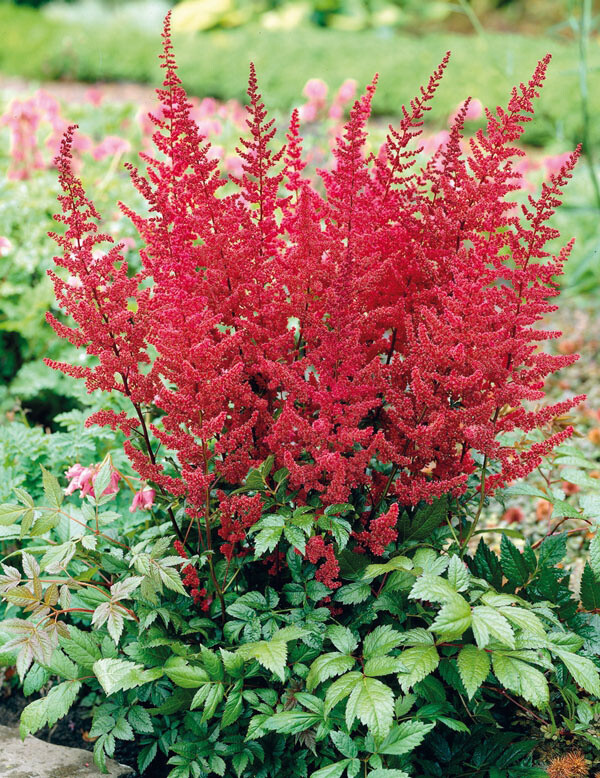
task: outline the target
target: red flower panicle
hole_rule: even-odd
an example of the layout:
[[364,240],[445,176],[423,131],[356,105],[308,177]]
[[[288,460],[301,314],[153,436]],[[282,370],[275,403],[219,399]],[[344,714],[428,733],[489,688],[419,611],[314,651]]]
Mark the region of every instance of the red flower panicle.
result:
[[[417,137],[447,62],[447,56],[376,154],[366,153],[366,131],[376,80],[356,103],[333,151],[335,164],[317,187],[305,175],[298,116],[292,116],[286,149],[274,147],[275,127],[267,118],[253,67],[249,76],[248,137],[240,145],[243,175],[227,183],[192,117],[190,105],[177,74],[167,18],[164,34],[164,85],[158,91],[161,107],[154,118],[156,155],[141,154],[146,172],[131,168],[132,182],[148,203],[147,216],[121,206],[141,234],[140,271],[132,273],[119,247],[99,231],[100,217],[70,169],[74,127],[66,133],[58,160],[64,234],[54,236],[62,252],[55,262],[78,281],[70,284],[58,273],[51,273],[59,305],[74,323],[48,315],[57,333],[97,359],[84,365],[47,363],[86,381],[89,390],[119,391],[131,400],[132,413],[101,411],[88,420],[122,430],[127,435],[126,452],[143,481],[186,501],[187,512],[198,528],[217,526],[226,559],[247,552],[246,535],[261,513],[257,498],[221,498],[220,525],[213,525],[216,484],[227,493],[270,455],[289,472],[289,484],[300,502],[316,494],[324,504],[348,502],[357,489],[367,497],[367,528],[358,533],[359,542],[377,555],[394,539],[398,506],[375,518],[383,497],[405,506],[464,491],[477,451],[489,462],[486,491],[534,470],[545,454],[573,432],[568,428],[534,441],[528,436],[577,404],[581,398],[540,408],[545,377],[577,359],[572,355],[549,356],[538,346],[559,334],[538,328],[549,311],[570,245],[553,257],[545,246],[559,234],[548,223],[577,160],[577,149],[519,212],[511,198],[520,185],[517,142],[544,81],[549,58],[540,61],[530,81],[514,89],[506,108],[487,113],[487,125],[466,143],[461,134],[469,103],[456,113],[447,144],[420,168]],[[317,535],[307,545],[307,558],[321,563],[316,575],[330,586],[338,585],[334,547]],[[391,477],[383,479],[372,466],[377,461],[388,466]]]

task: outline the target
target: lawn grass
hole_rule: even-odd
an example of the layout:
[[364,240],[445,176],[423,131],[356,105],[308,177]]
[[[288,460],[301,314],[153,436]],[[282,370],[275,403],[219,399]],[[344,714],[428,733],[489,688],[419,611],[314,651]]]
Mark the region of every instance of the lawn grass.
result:
[[[243,99],[249,61],[255,61],[265,99],[270,107],[285,110],[301,101],[301,89],[309,77],[322,77],[335,89],[345,78],[356,78],[362,86],[370,80],[376,70],[381,75],[373,109],[378,114],[395,115],[426,80],[447,49],[452,51],[452,60],[429,119],[442,124],[458,102],[469,94],[489,105],[505,103],[512,84],[529,77],[537,60],[550,50],[554,58],[536,119],[528,129],[527,141],[536,144],[578,142],[581,133],[577,46],[550,38],[495,34],[468,37],[449,33],[418,37],[373,31],[348,32],[307,28],[281,32],[247,26],[240,29],[177,37],[175,44],[183,81],[193,95]],[[108,17],[105,25],[62,25],[33,10],[0,3],[0,26],[4,43],[0,48],[0,71],[39,80],[70,79],[93,82],[123,80],[157,84],[160,74],[156,55],[160,44],[159,30],[154,34],[111,24]],[[600,113],[600,47],[592,47],[590,67],[591,116]],[[600,141],[600,122],[592,128],[594,140]]]

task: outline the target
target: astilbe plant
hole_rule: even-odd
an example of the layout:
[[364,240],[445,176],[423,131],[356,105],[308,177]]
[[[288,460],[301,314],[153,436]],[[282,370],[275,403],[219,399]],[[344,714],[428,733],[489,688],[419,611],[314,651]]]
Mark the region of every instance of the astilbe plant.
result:
[[[71,462],[66,490],[43,469],[44,503],[17,488],[15,504],[0,505],[0,525],[20,524],[20,566],[2,565],[0,660],[15,664],[27,693],[39,691],[55,675],[64,680],[22,711],[22,735],[53,725],[87,687],[95,761],[103,769],[118,740],[137,740],[139,771],[161,771],[159,752],[170,761],[170,778],[272,778],[294,774],[307,778],[405,778],[414,775],[504,777],[540,778],[532,751],[550,737],[589,751],[600,743],[593,721],[600,697],[598,607],[600,535],[594,534],[577,599],[563,567],[567,534],[554,532],[520,551],[504,533],[498,555],[482,540],[474,554],[470,545],[488,495],[529,472],[571,432],[567,413],[581,398],[543,407],[545,377],[576,357],[550,357],[540,346],[557,335],[538,326],[558,293],[557,279],[570,247],[553,257],[545,246],[558,235],[548,224],[579,152],[518,209],[520,138],[546,74],[547,58],[469,142],[461,137],[468,103],[456,114],[448,142],[422,166],[417,138],[448,60],[447,56],[376,153],[368,152],[367,125],[376,81],[354,105],[327,170],[310,179],[295,111],[280,149],[250,69],[248,132],[239,145],[242,175],[222,176],[177,75],[166,18],[163,57],[165,78],[154,123],[155,154],[143,153],[144,171],[130,167],[131,179],[148,204],[143,214],[122,205],[141,235],[139,270],[129,267],[121,247],[101,232],[101,219],[70,166],[75,127],[67,131],[57,163],[62,190],[57,266],[52,276],[61,313],[48,316],[57,333],[88,354],[86,360],[49,364],[110,395],[110,405],[87,420],[120,431],[135,477],[107,452],[101,463]],[[547,480],[548,498],[562,515],[591,520]],[[563,464],[591,467],[575,450],[563,452]],[[128,511],[106,509],[123,505],[123,488],[135,493]],[[576,474],[568,479],[592,489],[596,482]]]
[[[67,230],[54,236],[62,251],[55,263],[70,275],[51,273],[59,306],[75,323],[49,313],[48,319],[58,334],[94,358],[83,364],[47,363],[86,382],[88,389],[123,394],[133,410],[96,412],[88,421],[123,431],[126,451],[140,478],[156,489],[180,539],[191,552],[209,551],[212,594],[221,600],[224,587],[213,574],[213,552],[219,549],[228,562],[249,554],[251,530],[261,514],[262,497],[235,495],[251,470],[274,461],[276,483],[285,478],[296,505],[331,506],[353,507],[352,547],[379,556],[398,536],[398,522],[421,503],[464,494],[471,475],[478,474],[481,497],[536,468],[545,454],[571,434],[572,428],[551,423],[579,402],[580,397],[539,408],[546,376],[574,361],[575,355],[549,356],[539,344],[560,334],[537,327],[551,305],[570,244],[553,257],[545,245],[559,235],[548,223],[580,152],[575,151],[540,192],[518,208],[512,200],[521,180],[514,163],[524,153],[516,146],[545,78],[549,56],[539,63],[530,81],[514,89],[507,107],[487,112],[487,126],[470,139],[467,155],[460,138],[469,102],[455,116],[448,143],[418,168],[418,135],[448,60],[447,55],[375,155],[367,151],[367,126],[376,79],[355,104],[334,149],[335,164],[315,182],[305,177],[298,114],[292,114],[285,147],[275,147],[275,125],[267,117],[252,66],[248,91],[248,139],[241,140],[242,177],[226,181],[192,118],[190,103],[178,77],[166,19],[162,64],[165,74],[153,138],[157,153],[141,155],[146,172],[130,167],[132,182],[148,203],[146,215],[121,206],[140,232],[141,270],[132,273],[118,243],[99,231],[100,217],[70,167],[75,127],[66,133],[57,162],[62,188],[60,220]],[[319,567],[318,577],[331,588],[337,587],[337,538],[318,524],[302,552]]]

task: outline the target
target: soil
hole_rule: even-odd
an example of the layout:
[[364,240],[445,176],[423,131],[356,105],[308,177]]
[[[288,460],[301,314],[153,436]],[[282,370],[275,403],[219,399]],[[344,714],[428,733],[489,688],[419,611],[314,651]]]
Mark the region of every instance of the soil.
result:
[[[45,728],[36,733],[36,737],[50,743],[93,751],[93,740],[87,739],[87,733],[91,725],[91,713],[89,708],[73,707],[66,716],[60,720],[51,728]],[[165,778],[170,770],[166,763],[166,759],[160,752],[147,770],[142,775],[137,768],[137,755],[140,749],[135,741],[130,742],[117,740],[114,758],[117,762],[132,767],[135,773],[130,774],[130,778]],[[10,682],[0,687],[0,725],[11,726],[18,726],[20,715],[25,706],[31,702],[32,698],[25,698],[19,688],[10,686]]]

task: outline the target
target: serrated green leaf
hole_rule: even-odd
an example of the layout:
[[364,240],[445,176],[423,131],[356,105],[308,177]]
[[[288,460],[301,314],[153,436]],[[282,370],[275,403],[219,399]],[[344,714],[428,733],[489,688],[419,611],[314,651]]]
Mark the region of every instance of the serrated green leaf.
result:
[[51,507],[57,509],[61,506],[64,498],[64,494],[56,477],[42,466],[41,465],[43,487],[46,499]]
[[589,563],[596,577],[600,579],[600,535],[597,531],[590,543],[589,552]]
[[46,696],[32,702],[22,711],[20,723],[20,734],[23,739],[29,734],[34,733],[46,725],[52,726],[67,713],[78,695],[81,685],[80,681],[67,681],[52,688]]
[[596,697],[600,697],[600,675],[594,663],[590,659],[555,646],[551,644],[550,649],[552,653],[560,658],[577,684],[589,693]]
[[398,673],[402,669],[403,665],[401,657],[379,656],[368,659],[365,663],[363,671],[366,676],[372,677],[381,676]]
[[501,544],[501,557],[500,562],[504,574],[510,583],[517,586],[521,586],[528,580],[530,572],[526,560],[514,544],[510,541],[506,535],[502,535]]
[[380,767],[373,770],[368,773],[367,778],[410,778],[410,776],[405,772],[399,769],[393,768],[386,768]]
[[303,711],[286,711],[288,712],[277,713],[271,716],[265,721],[263,726],[267,729],[283,734],[296,734],[304,731],[321,723],[322,717],[316,714]]
[[340,675],[350,670],[355,664],[355,659],[348,655],[337,652],[330,652],[319,656],[312,663],[308,674],[306,678],[306,687],[308,691],[312,691],[321,683],[326,679]]
[[282,524],[281,526],[267,527],[259,531],[255,538],[255,557],[259,558],[265,554],[273,551],[279,542],[283,533],[284,525]]
[[312,773],[311,772],[310,778],[340,778],[347,766],[352,761],[349,759],[345,759],[341,761],[327,765]]
[[398,680],[403,691],[405,694],[416,683],[420,681],[436,669],[439,663],[439,657],[435,646],[418,645],[405,650],[400,654],[403,664],[406,669],[401,671],[398,675]]
[[286,539],[291,545],[299,550],[303,554],[305,553],[306,543],[306,537],[304,532],[298,527],[289,525],[284,528],[284,535]]
[[472,645],[465,645],[458,654],[457,661],[460,676],[470,700],[490,672],[490,658],[487,652]]
[[71,625],[68,627],[69,633],[69,639],[64,638],[60,638],[60,643],[73,661],[85,668],[91,668],[97,660],[101,659],[101,652],[98,644],[91,635],[76,627]]
[[353,722],[356,717],[365,725],[370,733],[377,739],[382,739],[386,737],[392,726],[394,714],[394,698],[392,690],[380,681],[376,679],[363,676],[354,687],[349,697],[346,709],[346,724],[351,731]]
[[382,625],[377,627],[363,639],[363,655],[365,659],[382,656],[403,643],[403,634],[395,630],[389,625]]
[[428,629],[436,633],[450,640],[460,637],[471,625],[472,616],[471,609],[468,602],[461,595],[455,594],[452,598],[447,600],[439,611],[434,621]]
[[371,589],[368,583],[360,581],[356,581],[341,587],[336,593],[335,600],[343,603],[344,604],[358,604],[364,602],[371,594]]
[[399,756],[412,751],[421,744],[425,737],[434,727],[436,723],[427,723],[414,720],[402,722],[400,725],[394,725],[389,733],[378,749],[378,753],[386,755],[390,755]]
[[409,594],[409,599],[419,599],[430,602],[437,602],[442,603],[457,596],[457,592],[451,582],[441,576],[424,573],[415,582]]
[[589,611],[593,611],[600,608],[600,585],[589,563],[590,562],[586,562],[581,578],[580,589],[580,599],[584,608]]
[[241,691],[232,690],[228,695],[225,705],[221,721],[221,728],[223,729],[237,721],[243,709],[243,703]]
[[341,731],[333,731],[328,734],[337,749],[338,749],[343,756],[352,759],[356,758],[358,754],[358,747],[351,737],[348,734]]
[[458,592],[463,591],[467,588],[471,577],[468,569],[459,556],[453,556],[450,560],[447,571],[448,580],[454,590]]
[[412,561],[408,557],[402,556],[397,556],[392,558],[389,562],[381,564],[369,564],[365,569],[363,576],[363,580],[372,580],[381,575],[398,570],[408,570],[412,569],[413,565]]
[[0,504],[0,526],[10,526],[16,522],[20,518],[24,515],[27,509],[19,505],[13,504]]
[[260,641],[246,644],[240,647],[237,651],[246,659],[252,658],[257,660],[261,665],[272,672],[283,682],[285,679],[285,669],[287,657],[287,645],[285,640],[273,640],[269,641]]
[[473,632],[478,646],[483,649],[488,645],[489,641],[490,635],[503,644],[510,648],[514,648],[515,644],[514,631],[507,618],[494,608],[487,606],[475,606],[473,609],[473,619],[472,624]]
[[109,658],[96,661],[93,666],[93,671],[106,694],[110,695],[116,692],[136,687],[163,676],[163,670],[159,668],[145,669],[139,664],[122,660]]
[[522,660],[494,651],[492,655],[492,665],[494,674],[502,686],[508,690],[516,693],[537,707],[542,709],[549,703],[549,690],[547,681],[543,673]]
[[350,694],[355,685],[359,682],[362,677],[361,673],[357,671],[353,671],[347,673],[332,683],[329,687],[326,693],[324,711],[326,715],[341,701]]
[[192,665],[182,657],[172,656],[166,662],[164,666],[164,671],[168,678],[179,687],[191,689],[199,688],[210,680],[210,676],[204,667],[197,666]]
[[326,630],[325,635],[334,645],[338,651],[344,654],[350,654],[358,647],[358,641],[349,628],[339,625],[330,625]]

